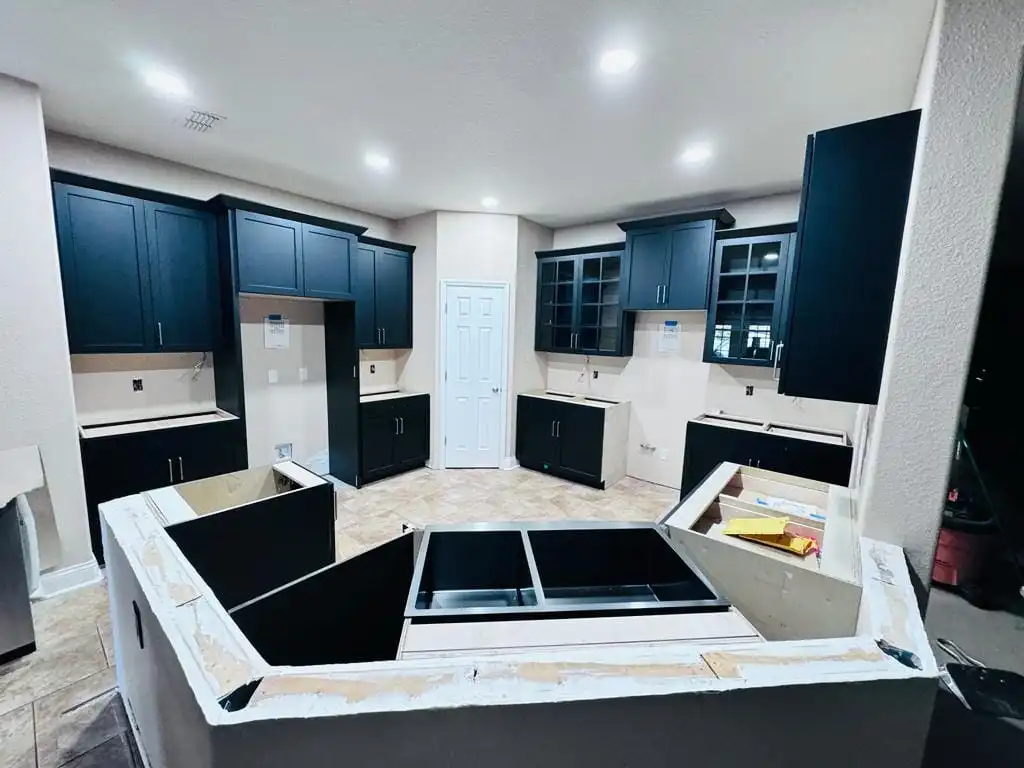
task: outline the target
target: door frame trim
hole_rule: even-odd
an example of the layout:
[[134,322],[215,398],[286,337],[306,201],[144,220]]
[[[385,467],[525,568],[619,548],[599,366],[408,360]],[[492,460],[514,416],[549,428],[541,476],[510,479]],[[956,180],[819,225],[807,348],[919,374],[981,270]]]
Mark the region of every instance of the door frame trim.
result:
[[435,460],[436,469],[447,470],[445,437],[447,433],[447,411],[446,407],[447,391],[445,373],[447,346],[447,315],[445,308],[448,287],[473,287],[502,289],[503,297],[502,303],[505,309],[504,322],[505,327],[502,340],[501,379],[504,397],[500,399],[499,454],[497,469],[504,468],[508,455],[507,447],[509,400],[510,395],[509,376],[509,356],[511,349],[511,293],[509,281],[486,281],[455,279],[442,279],[438,281],[439,288],[437,309],[438,313],[438,353],[436,371],[436,389],[440,394],[438,406],[439,410],[439,432],[437,444],[438,454]]

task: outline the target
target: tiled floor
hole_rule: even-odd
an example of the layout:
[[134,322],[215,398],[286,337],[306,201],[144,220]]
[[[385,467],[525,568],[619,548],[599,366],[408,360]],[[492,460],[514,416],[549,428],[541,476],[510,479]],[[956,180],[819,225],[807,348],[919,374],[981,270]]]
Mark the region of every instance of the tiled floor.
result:
[[[105,586],[84,589],[33,606],[38,652],[0,667],[0,768],[133,768],[142,764],[135,759],[122,703],[115,689],[113,650]],[[443,472],[420,470],[374,484],[358,491],[345,487],[338,490],[337,552],[342,560],[400,534],[404,523],[416,525],[479,521],[590,519],[652,521],[665,512],[678,497],[678,491],[627,478],[603,492],[524,470],[455,470]]]

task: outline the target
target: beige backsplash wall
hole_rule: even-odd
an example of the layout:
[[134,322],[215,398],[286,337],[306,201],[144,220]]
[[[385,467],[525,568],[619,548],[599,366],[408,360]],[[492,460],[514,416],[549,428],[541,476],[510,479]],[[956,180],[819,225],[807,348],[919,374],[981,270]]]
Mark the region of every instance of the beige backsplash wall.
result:
[[[71,364],[76,412],[80,422],[95,423],[104,421],[141,419],[215,408],[213,356],[208,354],[204,365],[197,371],[196,366],[204,359],[200,353],[160,353],[162,354],[71,355]],[[133,390],[134,378],[142,378],[143,390],[138,392]]]
[[[686,422],[703,412],[716,409],[765,419],[854,431],[856,405],[794,398],[779,395],[770,369],[713,365],[702,362],[705,328],[705,312],[637,313],[633,358],[591,358],[584,374],[584,356],[548,354],[547,388],[632,401],[626,472],[631,476],[676,488],[680,486]],[[678,321],[681,329],[679,351],[659,353],[658,338],[666,320]],[[745,394],[747,384],[754,387],[752,397]],[[653,445],[653,450],[641,449],[641,444]]]
[[[256,467],[276,461],[275,444],[292,443],[292,456],[315,472],[328,472],[327,450],[328,446],[323,302],[248,296],[239,297],[249,466]],[[266,349],[264,342],[264,319],[271,314],[280,314],[289,321],[289,347],[285,349]],[[277,383],[268,383],[271,370],[277,373]]]
[[360,394],[370,394],[391,391],[399,389],[398,380],[409,356],[409,350],[361,350],[359,354],[360,360]]

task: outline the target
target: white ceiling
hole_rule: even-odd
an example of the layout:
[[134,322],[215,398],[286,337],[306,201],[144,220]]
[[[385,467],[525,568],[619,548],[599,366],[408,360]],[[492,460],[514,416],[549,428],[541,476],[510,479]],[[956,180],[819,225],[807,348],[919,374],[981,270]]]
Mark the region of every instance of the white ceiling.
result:
[[[805,135],[813,130],[909,109],[935,0],[306,0],[299,2],[244,0],[0,0],[0,71],[41,84],[48,127],[386,216],[403,217],[429,209],[479,210],[482,195],[495,195],[501,212],[520,214],[550,226],[672,209],[681,203],[792,190],[800,183]],[[138,68],[149,62],[182,74],[194,97],[180,104],[158,96],[142,82]],[[603,49],[626,46],[641,56],[636,70],[614,82],[600,75],[595,64]],[[717,156],[700,170],[682,168],[675,159],[688,142],[712,141]],[[180,119],[193,106],[227,116],[213,132],[203,135],[183,130]],[[364,152],[379,149],[391,156],[394,167],[385,176],[371,172],[363,163]]]

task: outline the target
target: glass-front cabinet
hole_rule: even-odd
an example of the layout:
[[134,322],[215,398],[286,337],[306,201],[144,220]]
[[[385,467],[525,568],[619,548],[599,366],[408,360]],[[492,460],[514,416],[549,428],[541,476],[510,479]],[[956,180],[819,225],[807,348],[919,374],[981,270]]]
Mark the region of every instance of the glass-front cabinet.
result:
[[705,342],[704,361],[708,363],[773,366],[783,337],[785,318],[785,293],[795,236],[793,231],[746,236],[739,231],[727,233],[716,242]]
[[538,283],[535,350],[541,351],[610,356],[628,356],[632,354],[633,317],[622,310],[620,291],[624,243],[615,243],[582,248],[552,251],[538,251]]

